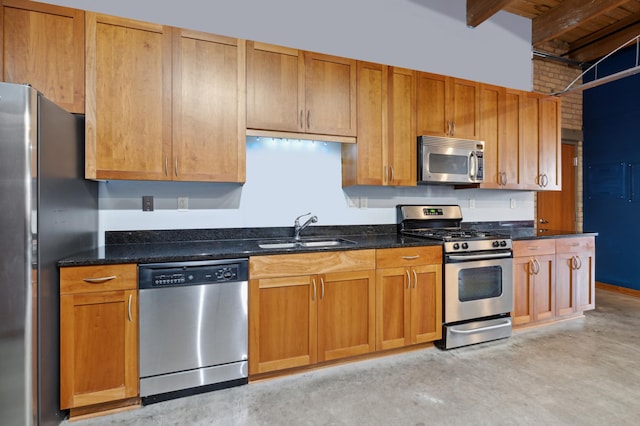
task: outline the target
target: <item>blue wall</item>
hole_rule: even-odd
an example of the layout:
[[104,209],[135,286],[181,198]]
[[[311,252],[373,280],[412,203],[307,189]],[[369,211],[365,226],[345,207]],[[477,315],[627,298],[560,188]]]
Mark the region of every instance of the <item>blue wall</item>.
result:
[[[584,130],[584,229],[600,233],[596,240],[596,280],[633,289],[640,290],[640,184],[640,75],[637,74],[584,91],[583,119]],[[634,46],[609,58],[597,67],[598,78],[636,66],[636,51]],[[584,82],[594,80],[594,72],[590,72]]]

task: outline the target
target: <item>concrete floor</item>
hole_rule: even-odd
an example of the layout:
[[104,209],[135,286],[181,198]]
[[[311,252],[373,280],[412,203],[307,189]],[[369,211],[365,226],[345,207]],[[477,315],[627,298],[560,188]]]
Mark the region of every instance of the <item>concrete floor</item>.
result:
[[583,318],[515,332],[512,338],[446,351],[434,348],[342,365],[151,405],[127,412],[73,422],[72,426],[134,425],[476,425],[640,425],[640,299],[596,290],[596,310],[587,312]]

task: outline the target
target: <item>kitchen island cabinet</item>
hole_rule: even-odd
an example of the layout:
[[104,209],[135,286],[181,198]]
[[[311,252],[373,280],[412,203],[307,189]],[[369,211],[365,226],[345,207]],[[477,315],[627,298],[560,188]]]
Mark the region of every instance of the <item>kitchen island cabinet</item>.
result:
[[343,144],[342,149],[342,181],[343,187],[358,185],[397,186],[416,186],[416,172],[415,120],[415,71],[406,69],[359,61],[357,67],[357,107],[358,115],[357,144]]
[[594,297],[595,293],[595,237],[576,237],[576,238],[556,239],[556,316],[564,316],[578,314],[586,310],[594,309],[595,305]]
[[317,137],[321,140],[341,142],[355,142],[356,130],[356,60],[298,50],[249,41],[247,49],[247,126],[249,135],[262,136],[294,137],[306,139]]
[[442,248],[438,247],[425,247],[382,249],[376,251],[376,350],[382,350],[438,340],[442,337]]
[[6,82],[24,84],[28,83],[58,105],[70,112],[82,114],[85,112],[85,78],[84,73],[85,59],[84,50],[85,12],[80,10],[24,0],[2,0],[0,13],[2,33],[0,38],[3,42],[0,63],[2,67],[1,79]]
[[86,133],[86,177],[90,179],[116,179],[245,182],[245,41],[173,28],[161,25],[86,12],[86,84],[87,92]]
[[526,240],[513,242],[514,267],[514,309],[512,313],[514,326],[533,322],[553,319],[555,315],[555,239],[545,240]]
[[138,340],[137,267],[134,263],[125,265],[83,266],[60,268],[60,405],[62,409],[70,408],[72,416],[138,403]]
[[249,374],[253,375],[296,367],[307,366],[320,362],[372,352],[375,347],[374,309],[375,255],[373,250],[356,250],[350,251],[260,256],[250,257],[249,310]]

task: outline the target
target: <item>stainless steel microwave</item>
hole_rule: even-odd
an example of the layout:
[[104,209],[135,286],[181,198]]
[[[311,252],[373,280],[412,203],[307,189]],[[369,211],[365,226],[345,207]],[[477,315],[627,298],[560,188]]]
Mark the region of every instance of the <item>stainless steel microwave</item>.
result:
[[418,183],[424,184],[435,183],[461,184],[480,183],[484,181],[484,141],[479,141],[445,137],[427,136],[419,136],[418,141]]

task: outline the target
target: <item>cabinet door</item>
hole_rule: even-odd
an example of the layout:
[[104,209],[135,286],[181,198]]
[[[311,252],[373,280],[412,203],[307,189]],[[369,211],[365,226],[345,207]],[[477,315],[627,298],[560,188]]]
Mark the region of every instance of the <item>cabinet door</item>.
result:
[[539,128],[539,95],[529,93],[523,96],[522,103],[522,145],[521,168],[523,189],[530,189],[539,190],[538,179],[538,150]]
[[388,163],[390,167],[387,184],[395,186],[415,186],[417,175],[417,152],[416,147],[415,120],[416,86],[415,71],[395,67],[391,67],[389,74],[389,126]]
[[536,256],[537,264],[537,270],[535,274],[535,282],[533,288],[533,312],[534,320],[545,320],[552,319],[555,314],[555,255],[544,255],[542,256]]
[[141,179],[164,180],[171,179],[174,164],[171,160],[171,32],[169,27],[87,12],[86,17],[86,173],[86,177],[94,179]]
[[247,44],[247,91],[246,100],[247,128],[279,131],[300,132],[305,130],[304,123],[304,61],[303,52],[293,49],[250,41]]
[[511,314],[514,325],[524,324],[533,321],[533,308],[532,289],[534,284],[533,279],[533,269],[532,258],[527,256],[514,257],[514,308]]
[[356,104],[356,60],[308,52],[305,52],[305,101],[306,111],[304,116],[306,132],[311,133],[344,136],[356,136],[357,125]]
[[447,109],[448,85],[448,77],[441,75],[421,72],[417,72],[416,118],[416,129],[417,135],[447,136],[450,129],[450,122],[448,116],[450,113]]
[[2,64],[2,81],[21,84],[28,83],[42,93],[49,99],[70,112],[83,114],[85,110],[84,43],[84,11],[24,0],[4,0],[2,4],[1,23],[2,32],[0,39],[4,41],[0,64]]
[[367,271],[331,273],[318,276],[320,286],[318,292],[318,361],[324,361],[372,352],[375,347],[375,273],[372,269]]
[[245,42],[241,40],[180,29],[174,29],[173,50],[173,135],[172,139],[173,153],[173,180],[193,181],[245,182],[245,136],[246,128],[244,116],[245,106]]
[[60,317],[60,377],[60,403],[62,409],[79,407],[138,396],[138,336],[137,313],[137,290],[128,290],[79,294],[67,294],[61,296]]
[[411,293],[409,285],[411,277],[410,268],[399,268],[392,268],[378,269],[376,273],[376,350],[381,350],[402,347],[411,343]]
[[504,160],[501,155],[500,149],[500,145],[505,143],[505,89],[501,87],[483,84],[480,88],[480,139],[484,141],[484,181],[481,185],[482,188],[500,188],[504,185],[503,170],[502,163]]
[[595,249],[581,251],[576,253],[577,268],[574,270],[575,276],[576,310],[580,312],[593,309],[595,308]]
[[432,265],[416,266],[411,269],[411,344],[433,341],[440,339],[442,334],[442,265]]
[[317,301],[319,288],[315,276],[296,276],[283,278],[268,278],[250,281],[249,316],[249,374],[254,374],[314,364],[317,358]]
[[560,99],[555,97],[545,97],[540,99],[539,106],[540,109],[539,114],[539,183],[542,190],[561,190],[561,129],[560,116],[561,112]]
[[576,286],[574,268],[575,266],[573,253],[558,253],[556,256],[556,287],[555,291],[556,315],[561,316],[570,315],[576,312]]
[[469,139],[479,139],[479,83],[472,81],[453,78],[451,81],[450,88],[450,100],[451,106],[450,111],[450,118],[452,125],[450,136]]
[[522,115],[521,106],[522,92],[511,90],[506,90],[505,97],[504,120],[504,138],[500,140],[498,153],[500,165],[500,169],[503,174],[503,187],[507,189],[520,189],[522,186],[522,179],[521,172],[525,158],[521,156],[522,152],[521,146],[522,130]]
[[388,137],[387,128],[388,119],[387,115],[388,67],[384,65],[359,61],[357,62],[357,144],[342,144],[342,183],[343,187],[355,185],[375,185],[380,186],[386,183],[387,175],[386,171],[387,157],[386,149]]

